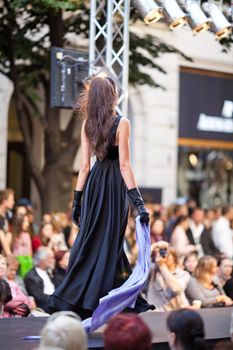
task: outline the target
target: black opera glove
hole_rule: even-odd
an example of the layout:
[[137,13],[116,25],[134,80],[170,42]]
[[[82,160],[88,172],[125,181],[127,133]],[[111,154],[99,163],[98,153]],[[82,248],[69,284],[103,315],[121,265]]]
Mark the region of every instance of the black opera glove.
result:
[[72,206],[72,221],[76,226],[80,227],[80,222],[81,204],[81,200],[83,192],[84,191],[78,191],[74,190],[74,196]]
[[138,188],[134,188],[132,189],[127,191],[128,194],[130,198],[137,210],[140,216],[140,222],[148,224],[149,222],[149,213],[146,209],[144,205],[144,202]]

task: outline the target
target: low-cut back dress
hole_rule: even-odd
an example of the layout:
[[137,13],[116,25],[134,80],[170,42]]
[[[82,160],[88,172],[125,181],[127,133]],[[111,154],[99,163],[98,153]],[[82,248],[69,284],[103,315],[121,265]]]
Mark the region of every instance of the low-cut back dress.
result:
[[[76,312],[83,318],[91,316],[93,312],[99,304],[99,299],[106,295],[109,291],[123,284],[132,271],[129,263],[123,248],[124,236],[127,224],[129,203],[128,205],[127,189],[121,174],[119,164],[119,155],[118,146],[115,145],[116,135],[121,116],[116,116],[111,130],[112,142],[109,146],[108,152],[106,158],[101,161],[97,159],[89,174],[83,193],[83,199],[81,207],[80,230],[76,238],[72,248],[67,271],[63,281],[49,298],[49,305],[51,312],[62,310],[71,310]],[[135,312],[147,311],[150,307],[144,299],[139,296],[135,306]]]

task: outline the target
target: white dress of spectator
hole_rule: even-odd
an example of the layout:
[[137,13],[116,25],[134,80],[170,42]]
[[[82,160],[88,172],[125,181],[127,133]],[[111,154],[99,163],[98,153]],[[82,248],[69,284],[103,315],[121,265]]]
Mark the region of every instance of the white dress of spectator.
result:
[[215,244],[219,251],[226,256],[231,259],[233,258],[233,231],[230,227],[230,220],[233,219],[233,208],[227,206],[222,209],[222,213],[223,215],[214,223],[212,231],[212,237]]

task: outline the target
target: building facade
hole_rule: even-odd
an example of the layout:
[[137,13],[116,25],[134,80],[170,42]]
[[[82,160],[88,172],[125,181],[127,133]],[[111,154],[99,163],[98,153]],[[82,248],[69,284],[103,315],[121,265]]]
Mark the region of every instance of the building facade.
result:
[[[226,53],[222,52],[222,47],[215,39],[213,34],[209,32],[201,33],[194,37],[190,30],[182,29],[172,32],[168,30],[166,26],[158,24],[151,26],[141,24],[133,28],[138,34],[143,33],[154,35],[169,44],[180,50],[188,56],[192,58],[192,62],[185,60],[177,54],[165,54],[157,61],[167,71],[166,75],[158,72],[148,71],[154,79],[165,87],[165,91],[144,86],[137,90],[130,89],[130,98],[132,109],[134,156],[134,166],[139,185],[143,187],[156,188],[161,190],[161,202],[165,205],[172,204],[177,196],[194,197],[202,206],[217,205],[233,201],[232,175],[233,161],[232,153],[233,149],[233,130],[229,129],[233,122],[232,108],[233,102],[233,51]],[[228,113],[226,118],[221,115],[219,117],[227,120],[229,127],[226,132],[203,130],[201,136],[192,135],[193,126],[190,120],[192,112],[198,117],[198,107],[202,100],[206,101],[205,107],[212,106],[211,115],[216,116],[214,124],[219,122],[217,117],[220,113],[218,109],[219,105],[223,108],[224,101],[227,101],[225,107]],[[187,161],[193,158],[214,157],[214,153],[216,158],[222,157],[222,163],[226,163],[220,180],[222,188],[219,192],[217,177],[214,181],[215,183],[208,196],[204,196],[205,190],[210,184],[208,177],[214,177],[203,164],[199,170],[190,171]],[[208,90],[213,82],[207,82],[204,88],[201,77],[210,77],[215,81],[215,88],[212,99],[218,99],[219,103],[214,105],[209,96]],[[196,90],[190,87],[196,76],[200,77]],[[180,129],[185,123],[189,135],[183,136]],[[186,114],[181,111],[187,98],[190,102],[187,109],[186,103]],[[184,75],[187,81],[187,74],[189,78],[188,86],[184,86]],[[224,80],[225,79],[225,91],[223,94]],[[198,181],[198,176],[203,178]],[[210,167],[214,167],[213,162]]]

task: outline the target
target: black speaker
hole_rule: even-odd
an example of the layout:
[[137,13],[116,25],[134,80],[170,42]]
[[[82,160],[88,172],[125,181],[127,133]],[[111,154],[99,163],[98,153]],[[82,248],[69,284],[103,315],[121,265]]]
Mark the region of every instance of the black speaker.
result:
[[51,47],[51,96],[50,101],[51,107],[69,108],[73,108],[76,101],[79,95],[83,89],[83,82],[88,76],[89,64],[88,57],[88,53],[78,51],[69,49],[65,49],[56,47]]

